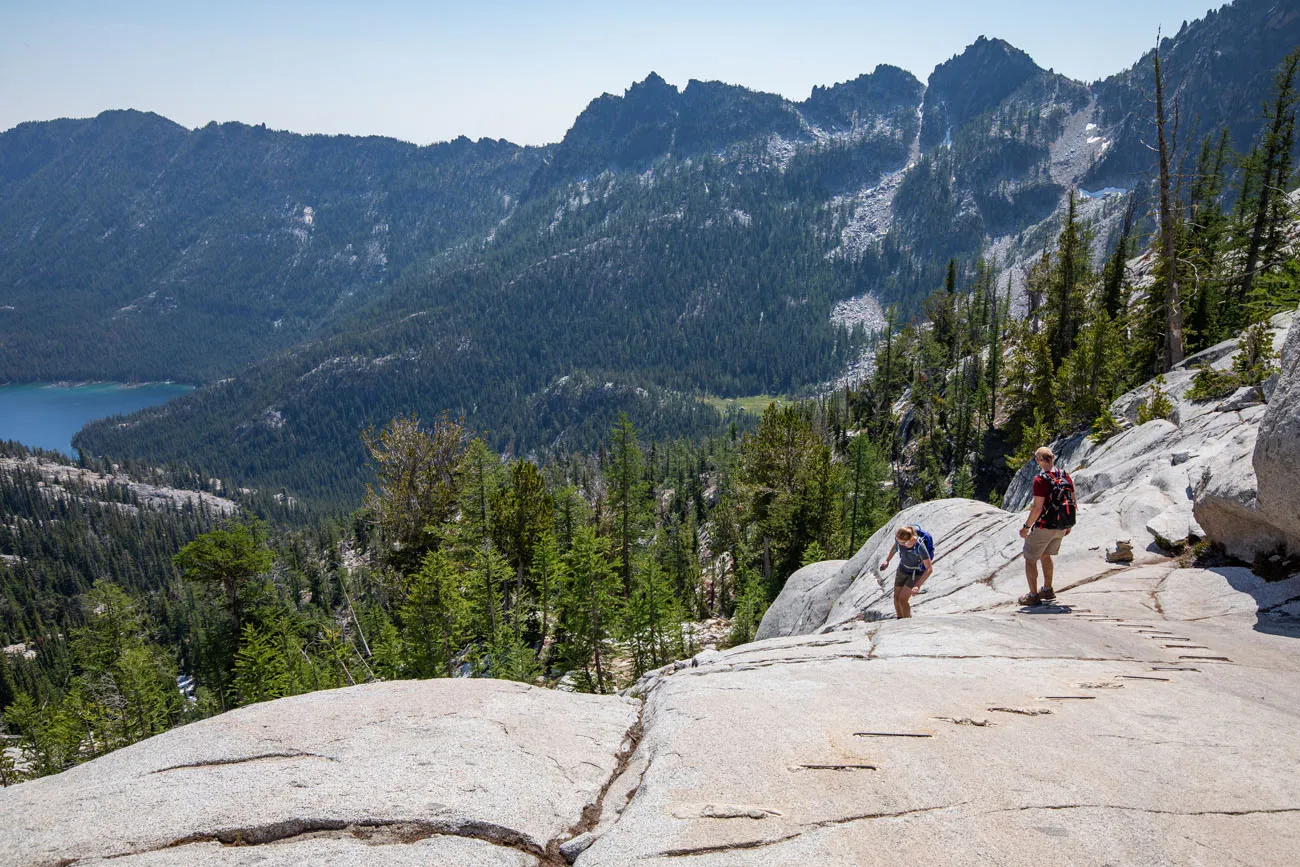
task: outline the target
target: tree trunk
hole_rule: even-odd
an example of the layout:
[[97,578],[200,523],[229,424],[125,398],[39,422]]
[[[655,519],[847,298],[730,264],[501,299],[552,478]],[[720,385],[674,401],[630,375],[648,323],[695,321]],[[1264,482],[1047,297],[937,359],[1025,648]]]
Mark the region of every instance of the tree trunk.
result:
[[1162,263],[1165,280],[1165,311],[1166,317],[1164,362],[1161,373],[1167,371],[1183,360],[1184,350],[1181,302],[1177,280],[1176,256],[1171,187],[1170,158],[1172,147],[1166,136],[1166,127],[1163,86],[1158,48],[1154,55],[1159,165],[1159,196]]

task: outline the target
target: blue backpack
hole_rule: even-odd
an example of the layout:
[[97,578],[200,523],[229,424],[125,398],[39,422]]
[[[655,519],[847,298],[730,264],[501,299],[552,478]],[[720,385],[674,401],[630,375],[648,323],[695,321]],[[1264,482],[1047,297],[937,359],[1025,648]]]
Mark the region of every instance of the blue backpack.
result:
[[937,556],[935,548],[935,543],[932,535],[923,529],[918,525],[911,525],[924,544],[926,549],[929,553],[929,558],[932,562]]

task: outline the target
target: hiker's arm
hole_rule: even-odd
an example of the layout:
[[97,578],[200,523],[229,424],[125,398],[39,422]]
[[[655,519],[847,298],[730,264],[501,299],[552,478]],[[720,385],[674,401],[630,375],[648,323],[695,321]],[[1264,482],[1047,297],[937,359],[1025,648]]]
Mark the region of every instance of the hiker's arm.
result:
[[880,568],[882,572],[887,568],[897,548],[897,542],[890,549],[885,559],[881,564]]
[[1042,496],[1035,496],[1033,500],[1033,505],[1027,520],[1020,530],[1020,535],[1022,538],[1027,537],[1031,529],[1039,518],[1045,506],[1045,502],[1046,498]]
[[933,572],[933,564],[930,559],[926,559],[922,561],[925,567],[925,571],[914,584],[911,591],[911,595],[917,595],[922,585],[929,579]]

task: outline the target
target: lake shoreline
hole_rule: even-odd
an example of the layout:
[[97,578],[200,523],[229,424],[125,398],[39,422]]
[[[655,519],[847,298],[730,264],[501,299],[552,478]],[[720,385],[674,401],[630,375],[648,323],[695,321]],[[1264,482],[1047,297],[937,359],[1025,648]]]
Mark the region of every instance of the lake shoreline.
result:
[[0,382],[0,388],[24,386],[35,386],[53,388],[77,388],[93,386],[114,386],[124,390],[153,386],[184,386],[191,389],[199,389],[202,384],[194,384],[171,380],[153,380],[137,382],[117,382],[110,380],[58,380],[54,381],[36,380],[34,381],[6,381]]
[[75,382],[67,381],[12,383],[0,385],[0,440],[12,440],[28,448],[41,449],[74,458],[78,453],[71,440],[89,423],[114,416],[125,416],[165,403],[194,391],[196,386],[171,381],[128,383],[105,381]]

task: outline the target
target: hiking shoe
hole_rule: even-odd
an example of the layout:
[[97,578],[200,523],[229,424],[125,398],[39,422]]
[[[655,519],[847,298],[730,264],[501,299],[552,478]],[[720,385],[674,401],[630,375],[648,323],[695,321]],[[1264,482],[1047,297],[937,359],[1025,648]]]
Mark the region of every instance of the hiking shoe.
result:
[[1040,597],[1036,594],[1032,593],[1028,593],[1018,598],[1018,603],[1023,606],[1035,606],[1040,604]]
[[1056,595],[1052,588],[1044,587],[1039,591],[1038,595],[1039,601],[1045,603],[1054,601],[1056,599]]

